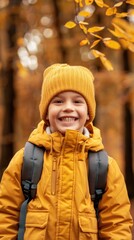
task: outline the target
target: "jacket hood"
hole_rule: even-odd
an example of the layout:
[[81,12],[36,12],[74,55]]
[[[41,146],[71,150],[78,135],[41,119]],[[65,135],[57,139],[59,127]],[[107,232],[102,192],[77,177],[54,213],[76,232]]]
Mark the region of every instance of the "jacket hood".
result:
[[64,140],[69,133],[71,133],[70,137],[75,138],[77,135],[77,143],[83,147],[83,144],[86,150],[97,151],[98,151],[104,148],[102,141],[101,135],[100,134],[100,130],[92,125],[90,125],[90,127],[88,129],[90,136],[91,137],[88,137],[80,133],[79,131],[75,130],[67,130],[65,136],[62,136],[62,134],[58,132],[53,133],[49,134],[46,131],[46,126],[44,121],[41,121],[38,125],[36,129],[32,132],[28,140],[29,141],[35,144],[40,147],[44,147],[49,150],[50,149],[51,149],[55,146],[55,142],[59,144],[56,144],[56,149],[58,145],[62,145],[63,140]]

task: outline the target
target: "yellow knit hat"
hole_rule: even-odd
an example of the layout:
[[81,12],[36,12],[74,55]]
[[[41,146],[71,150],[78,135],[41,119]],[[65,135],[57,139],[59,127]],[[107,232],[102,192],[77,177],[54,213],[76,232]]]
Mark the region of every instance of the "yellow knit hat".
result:
[[53,65],[49,67],[44,71],[42,88],[41,99],[39,107],[41,119],[45,120],[47,112],[48,106],[53,97],[61,92],[66,91],[74,91],[80,93],[85,99],[88,106],[89,118],[88,123],[93,121],[92,120],[94,119],[96,106],[95,102],[94,87],[93,82],[94,78],[91,72],[86,68],[82,66],[71,66],[67,64],[53,64]]

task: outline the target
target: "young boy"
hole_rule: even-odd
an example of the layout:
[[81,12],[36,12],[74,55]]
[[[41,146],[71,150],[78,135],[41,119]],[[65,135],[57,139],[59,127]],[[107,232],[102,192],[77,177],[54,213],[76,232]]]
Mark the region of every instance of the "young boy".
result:
[[[36,198],[29,202],[27,212],[24,239],[27,240],[79,240],[132,240],[131,230],[132,224],[132,219],[130,215],[130,205],[123,176],[118,167],[115,160],[109,157],[109,161],[107,181],[105,192],[99,204],[99,220],[97,221],[94,206],[90,195],[87,176],[88,166],[88,150],[98,151],[104,148],[102,142],[99,130],[93,126],[92,122],[95,115],[95,101],[93,81],[93,75],[87,68],[80,66],[72,66],[65,64],[55,64],[45,70],[40,106],[41,121],[38,126],[29,137],[29,141],[41,147],[45,147],[44,162],[41,178],[38,184]],[[18,151],[9,164],[3,175],[0,187],[0,239],[5,240],[12,240],[17,239],[19,216],[21,203],[23,202],[24,198],[21,186],[21,171],[23,160],[23,153],[24,149]]]

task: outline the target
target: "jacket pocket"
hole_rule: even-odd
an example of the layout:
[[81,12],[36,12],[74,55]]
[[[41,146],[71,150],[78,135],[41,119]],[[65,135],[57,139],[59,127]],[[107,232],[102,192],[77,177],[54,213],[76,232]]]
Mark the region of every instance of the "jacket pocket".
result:
[[42,211],[30,211],[27,213],[26,222],[26,228],[24,238],[24,240],[30,240],[34,239],[35,240],[45,240],[46,238],[46,231],[48,220],[48,212]]
[[79,240],[97,240],[98,238],[98,234],[97,219],[95,217],[88,215],[79,215]]

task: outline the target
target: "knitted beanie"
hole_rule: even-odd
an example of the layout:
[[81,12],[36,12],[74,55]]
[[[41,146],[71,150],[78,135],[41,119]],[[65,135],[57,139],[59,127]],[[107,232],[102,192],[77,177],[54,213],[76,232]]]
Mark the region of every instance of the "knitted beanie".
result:
[[41,95],[41,99],[39,107],[41,119],[45,120],[46,118],[48,106],[53,97],[61,92],[66,91],[74,91],[80,93],[84,98],[87,104],[88,108],[89,118],[88,123],[93,121],[95,114],[95,110],[96,106],[95,102],[94,87],[93,82],[94,78],[91,72],[86,68],[82,66],[71,66],[67,64],[53,64],[53,65],[49,67],[44,71],[43,78],[42,90]]

